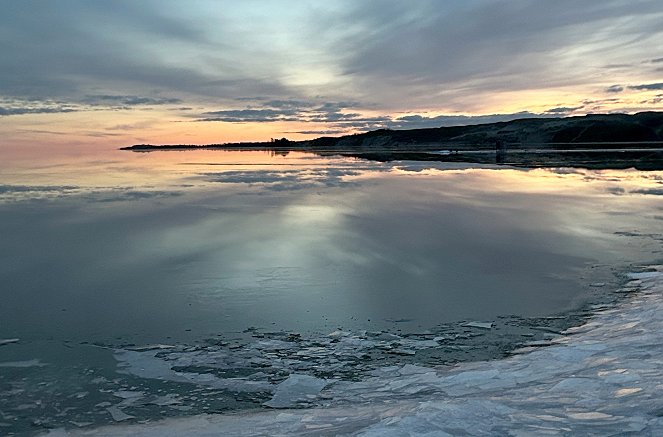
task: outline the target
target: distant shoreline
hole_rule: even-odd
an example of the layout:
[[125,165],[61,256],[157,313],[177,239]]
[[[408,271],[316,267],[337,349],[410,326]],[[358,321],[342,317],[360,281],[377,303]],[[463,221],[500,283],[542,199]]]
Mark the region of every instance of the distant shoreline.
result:
[[299,151],[321,155],[338,155],[380,161],[408,160],[421,161],[462,162],[482,164],[498,164],[529,167],[581,167],[603,169],[634,168],[644,170],[663,170],[663,112],[645,112],[632,115],[623,114],[589,115],[582,117],[520,119],[508,122],[409,130],[378,130],[365,133],[338,137],[322,137],[311,140],[291,141],[285,138],[264,142],[251,142],[199,145],[183,144],[156,145],[138,144],[120,149],[139,152],[200,150],[269,151],[284,153]]

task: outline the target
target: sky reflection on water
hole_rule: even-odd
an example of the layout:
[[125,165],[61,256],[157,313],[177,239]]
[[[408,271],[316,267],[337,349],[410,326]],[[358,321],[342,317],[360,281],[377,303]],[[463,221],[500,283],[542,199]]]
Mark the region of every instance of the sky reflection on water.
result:
[[663,172],[469,168],[431,168],[431,163],[377,163],[294,153],[284,157],[258,152],[199,151],[143,154],[112,152],[100,159],[46,166],[31,162],[0,170],[0,219],[4,232],[0,242],[3,336],[27,338],[67,338],[92,341],[161,341],[202,338],[254,326],[264,329],[311,330],[400,328],[413,331],[456,320],[492,320],[501,315],[538,316],[567,310],[588,297],[590,281],[611,279],[609,267],[647,260],[656,254],[662,213],[658,194],[663,185]]

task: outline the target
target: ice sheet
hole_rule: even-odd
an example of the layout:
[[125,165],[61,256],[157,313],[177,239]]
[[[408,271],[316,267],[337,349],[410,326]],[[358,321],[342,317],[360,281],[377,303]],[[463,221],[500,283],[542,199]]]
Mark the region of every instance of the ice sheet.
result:
[[[361,436],[454,435],[465,433],[472,435],[608,435],[630,433],[663,436],[663,340],[659,335],[663,330],[663,266],[653,271],[635,274],[625,288],[637,291],[614,307],[602,309],[583,326],[571,329],[548,346],[503,360],[460,365],[452,369],[438,369],[411,365],[386,367],[374,371],[371,376],[360,381],[337,381],[320,390],[321,401],[313,408],[225,415],[204,415],[145,424],[119,425],[91,430],[52,431],[50,435],[136,435],[141,436],[210,435],[357,435]],[[322,384],[316,385],[307,379],[302,386],[317,390]],[[288,385],[297,386],[297,378]]]

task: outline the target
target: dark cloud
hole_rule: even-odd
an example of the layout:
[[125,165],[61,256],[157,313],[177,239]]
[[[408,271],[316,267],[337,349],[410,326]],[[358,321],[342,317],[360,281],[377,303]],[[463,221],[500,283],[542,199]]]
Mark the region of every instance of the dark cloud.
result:
[[83,100],[86,103],[92,105],[101,105],[138,106],[148,105],[152,106],[159,105],[176,104],[182,102],[182,100],[177,98],[153,98],[141,96],[129,95],[86,95]]
[[613,85],[605,89],[605,92],[612,93],[619,93],[623,91],[624,89],[624,87],[620,85]]
[[299,114],[299,111],[294,109],[242,109],[238,110],[226,110],[207,112],[202,115],[205,117],[198,121],[216,121],[242,123],[245,122],[268,122],[298,120],[294,117]]
[[579,106],[575,107],[559,107],[551,108],[546,110],[545,113],[550,114],[560,115],[561,114],[567,114],[572,112],[583,108],[583,106]]
[[[3,30],[0,44],[0,95],[21,97],[66,98],[71,101],[84,102],[89,94],[140,96],[139,90],[170,91],[198,98],[219,96],[230,97],[248,93],[287,94],[277,79],[264,76],[254,77],[249,73],[250,69],[241,70],[241,66],[249,61],[240,58],[240,45],[231,37],[211,37],[208,24],[196,7],[188,8],[176,2],[116,0],[112,3],[75,0],[52,2],[27,0],[20,2],[3,3],[0,12],[0,26]],[[139,98],[125,102],[128,106],[145,104]],[[111,91],[102,93],[90,93],[91,90]]]
[[660,58],[652,59],[649,61],[652,63],[663,63],[663,57]]
[[641,189],[636,189],[631,191],[631,193],[643,194],[648,195],[654,195],[663,196],[663,188],[643,188]]
[[75,186],[54,186],[50,185],[42,186],[11,185],[10,185],[0,185],[0,194],[15,193],[38,192],[66,192],[74,190],[77,190],[81,187]]
[[[505,92],[588,84],[607,59],[614,59],[620,68],[638,68],[651,47],[661,46],[663,5],[657,0],[608,0],[599,2],[512,0],[454,2],[381,0],[354,1],[339,0],[332,6],[299,2],[266,2],[258,7],[251,2],[197,2],[117,0],[111,3],[81,0],[44,1],[27,0],[1,3],[0,10],[0,97],[64,101],[63,111],[73,111],[76,107],[125,108],[176,105],[197,108],[223,108],[197,117],[202,120],[232,122],[300,120],[329,124],[329,128],[419,124],[436,120],[416,119],[364,118],[361,113],[368,109],[387,113],[444,107],[467,113],[480,111],[484,93]],[[5,114],[56,112],[56,106],[1,105]],[[585,36],[609,34],[609,40]],[[615,84],[606,91],[618,92]],[[650,61],[656,65],[662,57]]]
[[362,131],[385,128],[394,128],[392,118],[388,116],[378,116],[376,117],[358,117],[351,119],[338,122],[333,125]]
[[329,135],[345,133],[356,130],[363,131],[385,128],[392,129],[410,129],[487,123],[507,121],[523,118],[547,116],[553,116],[573,111],[582,107],[568,108],[554,108],[543,114],[538,114],[530,112],[521,112],[509,114],[493,114],[476,116],[458,115],[446,115],[428,116],[416,114],[399,116],[395,117],[386,115],[378,116],[365,116],[355,112],[344,112],[362,105],[357,102],[335,102],[315,103],[308,101],[265,101],[262,105],[270,107],[258,107],[242,109],[205,112],[197,121],[209,121],[239,123],[258,122],[294,121],[308,123],[321,123],[329,125],[332,129],[317,129],[297,131],[293,133],[324,135]]
[[609,193],[615,195],[623,195],[627,192],[626,191],[624,188],[615,186],[616,187],[607,187],[606,190]]
[[0,116],[22,115],[27,114],[43,114],[64,113],[75,112],[76,109],[69,107],[24,107],[20,108],[16,107],[0,107]]
[[638,85],[632,85],[628,87],[629,89],[638,90],[643,90],[647,91],[654,90],[663,90],[663,82],[661,83],[642,84]]
[[346,130],[340,129],[331,129],[327,130],[307,130],[297,131],[283,132],[287,134],[291,133],[307,135],[335,135],[342,134],[346,132]]
[[419,128],[442,127],[500,122],[510,121],[517,119],[535,117],[539,117],[542,115],[529,112],[520,112],[512,114],[496,114],[476,116],[456,115],[441,115],[432,117],[428,117],[419,115],[409,115],[396,118],[389,123],[389,127],[395,129],[412,129]]
[[0,99],[0,116],[22,115],[29,114],[44,114],[67,113],[94,110],[127,110],[138,106],[145,107],[176,104],[181,102],[181,99],[171,98],[156,98],[128,95],[89,95],[75,102],[55,101],[48,99],[33,98],[27,99],[22,99],[10,98]]
[[650,37],[661,34],[660,20],[655,17],[663,11],[661,3],[651,1],[625,2],[617,1],[595,2],[577,2],[569,0],[550,2],[516,0],[483,2],[457,2],[442,8],[438,1],[420,1],[415,11],[410,3],[396,1],[358,2],[347,18],[355,27],[368,30],[362,35],[353,34],[339,50],[348,53],[345,64],[345,73],[360,82],[367,94],[386,95],[392,100],[401,97],[407,88],[419,101],[445,97],[462,108],[464,101],[482,91],[506,91],[539,87],[548,88],[569,83],[590,84],[586,69],[575,61],[575,68],[569,68],[567,59],[573,49],[587,40],[586,35],[608,30],[614,21],[632,17],[632,24],[621,28],[621,34],[611,33],[612,45],[597,46],[591,53],[597,60],[614,53],[623,41]]
[[260,107],[204,112],[197,121],[215,121],[239,123],[252,122],[264,122],[291,121],[325,123],[355,123],[359,122],[363,123],[381,121],[388,121],[388,119],[364,118],[358,113],[342,112],[349,108],[360,106],[355,102],[328,102],[320,103],[302,100],[271,100],[260,103]]
[[66,102],[47,99],[42,100],[38,99],[26,99],[4,98],[0,98],[0,117],[7,116],[31,114],[50,114],[75,112],[83,109],[79,105],[71,104]]

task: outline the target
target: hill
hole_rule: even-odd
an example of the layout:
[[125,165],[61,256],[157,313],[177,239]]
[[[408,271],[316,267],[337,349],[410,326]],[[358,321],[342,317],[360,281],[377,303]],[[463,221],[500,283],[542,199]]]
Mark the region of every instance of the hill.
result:
[[525,118],[511,121],[485,124],[406,130],[394,130],[382,129],[359,134],[336,137],[323,137],[306,141],[290,141],[285,138],[268,142],[234,143],[203,145],[135,145],[122,149],[140,152],[163,150],[202,149],[271,150],[283,152],[302,151],[326,155],[334,154],[381,161],[404,160],[463,162],[476,163],[493,163],[533,167],[554,167],[563,166],[597,168],[623,168],[634,167],[640,169],[663,170],[663,112],[643,112],[632,115],[624,114],[596,114],[574,117]]

